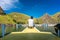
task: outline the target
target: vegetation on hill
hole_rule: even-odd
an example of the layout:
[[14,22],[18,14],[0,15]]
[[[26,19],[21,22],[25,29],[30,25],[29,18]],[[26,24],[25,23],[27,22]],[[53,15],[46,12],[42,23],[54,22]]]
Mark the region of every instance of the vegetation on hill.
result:
[[43,24],[43,20],[41,16],[38,20],[39,22],[39,24]]
[[57,19],[57,22],[60,22],[60,12],[58,12],[52,16],[56,21]]
[[[14,24],[16,23],[21,24],[27,24],[28,23],[28,19],[31,17],[29,16],[28,15],[16,12],[11,13],[6,15],[0,15],[0,25],[1,23],[6,24]],[[60,22],[60,12],[57,13],[52,16],[51,16],[47,14],[46,14],[39,18],[34,18],[34,23],[37,24],[44,24],[42,23],[54,24]]]
[[20,24],[18,23],[22,24],[26,24],[28,19],[29,19],[29,16],[21,13],[14,12],[10,14],[7,14],[12,18],[14,22]]
[[15,24],[12,19],[12,18],[7,15],[0,15],[0,24]]
[[53,24],[58,22],[48,14],[43,15],[41,18],[39,18],[40,23],[44,23]]
[[39,19],[38,18],[34,18],[34,22],[35,24],[39,24]]

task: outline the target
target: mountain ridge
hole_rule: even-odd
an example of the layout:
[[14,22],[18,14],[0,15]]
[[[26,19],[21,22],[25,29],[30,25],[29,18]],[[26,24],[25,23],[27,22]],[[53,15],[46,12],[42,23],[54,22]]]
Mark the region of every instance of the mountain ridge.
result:
[[[57,13],[54,15],[50,16],[48,13],[43,15],[43,16],[38,18],[34,18],[34,23],[38,24],[47,23],[46,21],[48,21],[48,24],[52,24],[50,23],[54,24],[55,23],[58,23],[58,20],[55,19],[57,19],[56,16],[58,16],[60,13],[59,11],[58,13]],[[12,13],[6,15],[10,16],[8,18],[10,17],[14,23],[20,23],[25,24],[29,22],[27,20],[31,17],[25,14],[16,12],[12,12]],[[2,16],[3,16],[3,15],[2,14]],[[44,18],[45,18],[45,19],[44,20]],[[1,19],[0,18],[0,20],[1,20]],[[44,23],[44,21],[45,21],[45,22]],[[52,22],[53,22],[55,22],[53,23]]]

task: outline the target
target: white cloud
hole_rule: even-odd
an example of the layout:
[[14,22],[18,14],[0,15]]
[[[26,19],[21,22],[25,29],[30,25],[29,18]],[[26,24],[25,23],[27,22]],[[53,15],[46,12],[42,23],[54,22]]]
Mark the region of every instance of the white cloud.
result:
[[0,0],[0,5],[4,10],[8,10],[12,8],[17,8],[14,3],[18,3],[20,1],[18,0]]

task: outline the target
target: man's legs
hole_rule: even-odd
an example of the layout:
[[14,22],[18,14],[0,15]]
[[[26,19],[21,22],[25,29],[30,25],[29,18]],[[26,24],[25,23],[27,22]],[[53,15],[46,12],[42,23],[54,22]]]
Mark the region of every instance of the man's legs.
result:
[[33,26],[29,26],[28,28],[35,28]]
[[58,33],[58,29],[55,28],[56,35]]

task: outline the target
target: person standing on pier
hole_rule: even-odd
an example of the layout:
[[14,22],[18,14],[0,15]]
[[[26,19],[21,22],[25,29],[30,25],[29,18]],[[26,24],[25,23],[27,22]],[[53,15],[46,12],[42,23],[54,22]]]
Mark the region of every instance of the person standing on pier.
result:
[[34,22],[33,17],[32,15],[30,19],[28,19],[28,28],[33,28],[34,26]]

